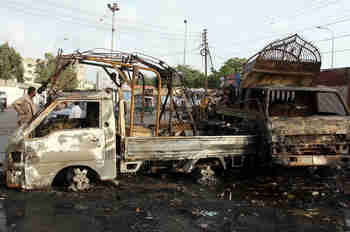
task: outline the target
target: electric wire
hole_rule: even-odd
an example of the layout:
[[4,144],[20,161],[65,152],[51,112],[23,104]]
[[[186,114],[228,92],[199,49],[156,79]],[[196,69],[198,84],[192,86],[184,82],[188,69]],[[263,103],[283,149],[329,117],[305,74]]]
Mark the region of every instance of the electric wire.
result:
[[[183,34],[181,33],[172,33],[156,30],[154,25],[142,23],[142,28],[138,27],[134,25],[130,25],[122,24],[124,28],[130,28],[134,30],[139,30],[153,32],[158,32],[163,34],[167,34],[171,36],[183,36]],[[47,1],[50,3],[50,7],[55,6],[55,13],[57,12],[57,8],[61,8],[62,9],[71,11],[73,12],[75,16],[77,11],[83,14],[91,16],[96,19],[96,18],[101,17],[94,13],[89,12],[78,8],[68,8],[60,5],[52,1]],[[7,4],[15,4],[15,6],[22,6],[26,8],[24,9],[30,9],[43,11],[47,11],[47,9],[42,7],[40,8],[33,6],[33,4],[27,4],[23,2],[14,0],[10,1],[12,2],[8,1]],[[197,37],[200,36],[200,33],[194,33],[188,32],[188,37],[192,37],[193,36]],[[126,21],[130,21],[131,20],[126,20],[122,18],[118,18],[118,21],[122,21],[122,20]],[[67,14],[63,17],[69,17],[73,18],[71,14],[67,15]],[[150,28],[147,29],[145,26],[152,27],[152,29]],[[78,20],[86,20],[84,19],[78,18]],[[62,17],[62,12],[60,12]]]

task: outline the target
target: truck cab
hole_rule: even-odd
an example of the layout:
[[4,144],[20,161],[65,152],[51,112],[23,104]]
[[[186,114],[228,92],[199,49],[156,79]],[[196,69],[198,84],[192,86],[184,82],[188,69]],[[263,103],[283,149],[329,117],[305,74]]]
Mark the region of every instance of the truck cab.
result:
[[[262,143],[266,152],[270,153],[273,163],[285,166],[347,166],[350,160],[349,147],[350,118],[348,109],[344,101],[341,96],[336,90],[328,88],[304,87],[269,86],[267,87],[259,87],[246,89],[244,99],[255,99],[258,104],[262,107],[263,117],[256,118],[262,126],[261,133]],[[250,111],[255,111],[252,107]]]
[[[111,94],[102,91],[98,92],[66,93],[62,96],[58,97],[37,114],[29,124],[18,128],[10,138],[10,142],[7,149],[8,155],[8,161],[6,175],[6,182],[8,187],[12,187],[24,189],[32,189],[49,187],[58,178],[62,178],[73,188],[88,188],[90,179],[93,178],[98,178],[102,180],[108,180],[116,178],[116,149],[115,122],[112,98]],[[82,108],[80,116],[72,118],[67,107],[74,104]]]

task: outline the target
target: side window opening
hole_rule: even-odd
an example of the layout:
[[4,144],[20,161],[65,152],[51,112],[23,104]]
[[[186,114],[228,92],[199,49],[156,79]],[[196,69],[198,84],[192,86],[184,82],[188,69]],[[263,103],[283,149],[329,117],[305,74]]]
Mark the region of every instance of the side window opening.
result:
[[343,104],[338,95],[334,93],[320,92],[317,95],[317,102],[318,114],[321,115],[337,115],[344,116],[347,114]]
[[42,137],[57,131],[68,129],[93,128],[100,128],[99,111],[99,102],[79,101],[64,101],[56,105],[55,109],[48,114],[41,122],[37,127],[34,132],[34,137]]
[[99,103],[97,102],[87,102],[86,117],[86,128],[98,128],[100,124],[99,119]]
[[275,90],[277,91],[272,91],[270,92],[269,105],[269,115],[272,116],[278,116],[289,117],[289,114],[292,108],[295,101],[295,93],[294,91],[282,90]]
[[315,101],[315,93],[310,91],[296,91],[284,90],[280,90],[275,92],[275,91],[271,92],[270,96],[269,109],[269,115],[273,117],[277,116],[286,117],[305,117],[315,115],[317,112]]

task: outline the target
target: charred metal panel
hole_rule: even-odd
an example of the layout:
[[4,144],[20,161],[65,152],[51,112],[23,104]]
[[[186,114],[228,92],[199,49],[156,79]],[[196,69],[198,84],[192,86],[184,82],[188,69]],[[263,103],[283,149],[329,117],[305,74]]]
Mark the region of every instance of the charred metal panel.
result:
[[332,165],[345,166],[349,164],[349,141],[348,137],[349,125],[349,117],[330,116],[332,117],[304,117],[286,118],[284,119],[275,117],[271,119],[271,129],[272,138],[271,151],[274,162],[284,165],[291,166],[327,166]]
[[[80,129],[78,130],[65,130],[55,132],[45,137],[36,139],[29,139],[25,141],[25,151],[20,159],[10,159],[9,163],[8,174],[9,174],[8,185],[17,186],[24,189],[30,189],[45,188],[50,186],[53,179],[58,173],[61,170],[69,166],[79,165],[80,166],[88,166],[100,174],[102,179],[110,179],[115,177],[103,176],[104,162],[104,156],[103,152],[104,142],[104,137],[103,130],[99,129]],[[19,164],[21,164],[21,168],[17,169]],[[17,153],[10,153],[15,155],[17,158]]]
[[319,156],[313,156],[309,155],[305,156],[297,156],[287,155],[285,156],[273,156],[273,161],[278,164],[288,166],[336,166],[341,167],[348,166],[350,161],[348,156],[329,156],[325,155]]
[[101,119],[102,127],[104,132],[105,140],[105,146],[103,150],[104,154],[104,161],[105,159],[103,171],[101,170],[103,178],[108,177],[114,177],[117,175],[116,168],[116,150],[117,152],[116,145],[116,124],[114,114],[114,109],[113,102],[111,101],[102,101],[102,108],[101,112],[102,114]]
[[283,118],[281,117],[271,118],[271,123],[272,127],[271,130],[272,134],[277,135],[275,136],[282,135],[312,135],[335,134],[347,134],[350,128],[350,117],[339,117],[335,116],[323,117],[314,116],[312,117],[305,117]]
[[321,61],[321,56],[319,50],[314,46],[300,37],[300,36],[296,34],[279,40],[272,42],[259,52],[250,58],[248,60],[244,68],[244,78],[241,84],[242,87],[247,87],[267,85],[286,85],[311,86],[313,77],[314,79],[320,71]]
[[252,154],[256,154],[256,136],[196,136],[192,137],[130,137],[126,139],[126,151],[125,160],[141,160],[145,159],[150,160],[162,160],[185,159],[193,159],[194,157],[203,156],[202,158],[211,157],[220,157],[241,155]]

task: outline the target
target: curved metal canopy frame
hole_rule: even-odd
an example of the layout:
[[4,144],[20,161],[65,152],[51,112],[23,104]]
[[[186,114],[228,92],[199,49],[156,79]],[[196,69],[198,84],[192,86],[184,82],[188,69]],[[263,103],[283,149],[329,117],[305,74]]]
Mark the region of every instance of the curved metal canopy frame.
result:
[[317,63],[321,63],[321,55],[317,47],[302,38],[298,34],[294,34],[294,35],[286,37],[287,38],[277,40],[269,44],[256,54],[249,59],[248,62],[255,59],[260,60],[276,60],[288,62],[296,62]]

